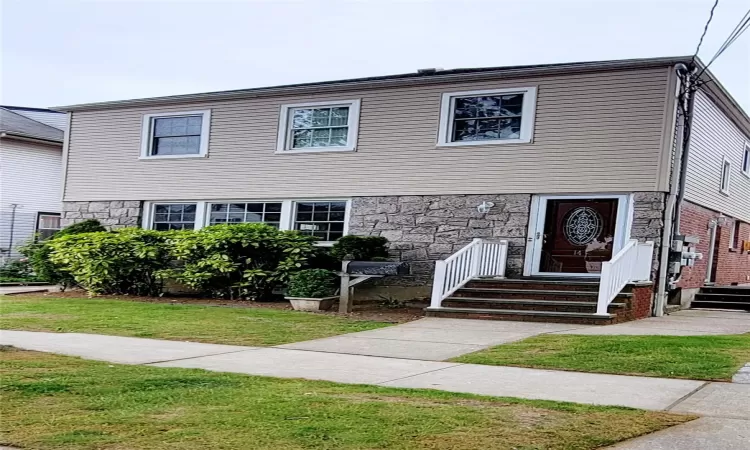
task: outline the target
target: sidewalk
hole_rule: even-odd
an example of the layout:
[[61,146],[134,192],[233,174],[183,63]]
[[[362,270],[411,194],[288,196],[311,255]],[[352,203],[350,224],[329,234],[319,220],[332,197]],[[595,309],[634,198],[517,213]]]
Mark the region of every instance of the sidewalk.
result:
[[287,378],[302,378],[346,383],[430,389],[487,395],[565,401],[589,404],[616,405],[653,410],[662,410],[716,417],[750,420],[750,385],[681,380],[476,365],[320,352],[283,348],[258,348],[72,333],[52,333],[13,331],[0,331],[0,344],[26,349],[63,354],[116,363],[145,364],[161,367],[199,368],[208,370]]

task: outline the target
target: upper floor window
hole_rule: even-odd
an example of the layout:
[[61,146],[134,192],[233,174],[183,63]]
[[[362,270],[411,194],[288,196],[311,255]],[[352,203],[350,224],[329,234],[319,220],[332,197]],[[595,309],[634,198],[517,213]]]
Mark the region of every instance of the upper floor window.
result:
[[440,124],[438,140],[438,146],[450,146],[517,143],[529,143],[532,138],[536,99],[536,87],[465,92],[444,93],[442,98]]
[[722,163],[722,168],[720,186],[720,192],[726,195],[729,195],[729,191],[731,178],[731,163],[725,156]]
[[228,223],[245,223],[262,222],[273,226],[279,228],[281,220],[282,202],[254,202],[252,203],[211,203],[210,208],[209,225]]
[[40,212],[37,216],[37,220],[36,231],[39,239],[44,240],[49,238],[61,229],[61,218],[59,213],[52,213]]
[[202,111],[167,113],[161,114],[149,114],[144,116],[143,123],[141,158],[169,158],[192,157],[204,157],[207,153],[210,122],[210,111]]
[[277,142],[277,152],[297,151],[301,152],[310,151],[351,151],[355,149],[357,140],[360,100],[355,100],[335,102],[323,102],[289,105],[282,105]]
[[742,172],[749,177],[750,177],[750,143],[746,143],[744,148],[743,157],[742,168]]

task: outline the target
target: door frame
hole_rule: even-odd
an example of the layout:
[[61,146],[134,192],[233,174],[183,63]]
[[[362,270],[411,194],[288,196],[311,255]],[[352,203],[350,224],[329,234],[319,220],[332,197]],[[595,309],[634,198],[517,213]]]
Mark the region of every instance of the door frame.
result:
[[552,195],[541,194],[532,196],[523,273],[524,276],[556,276],[594,278],[599,278],[600,274],[590,273],[540,272],[540,266],[542,246],[547,204],[547,200],[577,200],[614,199],[618,200],[615,229],[615,235],[613,241],[613,256],[630,240],[630,231],[632,227],[634,202],[632,194],[614,194],[602,193],[600,194],[586,194]]

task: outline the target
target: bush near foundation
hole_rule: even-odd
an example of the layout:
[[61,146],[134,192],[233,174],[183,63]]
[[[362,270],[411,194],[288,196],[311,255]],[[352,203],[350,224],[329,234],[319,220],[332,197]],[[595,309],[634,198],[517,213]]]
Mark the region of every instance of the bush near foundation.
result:
[[169,239],[169,247],[172,255],[178,262],[179,267],[169,270],[170,276],[188,286],[213,296],[230,299],[243,299],[260,300],[271,299],[275,288],[287,283],[290,275],[304,267],[316,251],[315,238],[292,231],[281,231],[274,227],[260,223],[245,223],[247,224],[215,225],[195,231],[175,232]]
[[86,233],[57,237],[47,244],[51,249],[49,259],[56,269],[70,277],[80,286],[87,290],[90,295],[103,294],[121,294],[157,296],[163,292],[163,273],[172,260],[167,240],[174,232],[162,232],[133,228],[124,228],[116,230]]
[[49,257],[52,251],[50,244],[53,240],[66,236],[84,233],[97,232],[102,232],[107,230],[95,219],[89,219],[66,227],[56,233],[51,237],[45,240],[40,240],[36,237],[18,250],[28,259],[28,263],[33,271],[36,279],[54,284],[60,285],[63,290],[75,284],[75,280],[68,274],[62,271],[51,261]]

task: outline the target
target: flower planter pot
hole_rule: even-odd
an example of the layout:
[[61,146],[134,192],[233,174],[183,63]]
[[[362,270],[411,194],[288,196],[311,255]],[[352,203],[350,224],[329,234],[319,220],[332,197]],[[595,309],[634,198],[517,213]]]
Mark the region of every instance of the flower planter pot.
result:
[[305,311],[325,311],[330,309],[338,298],[338,297],[311,298],[291,297],[285,297],[291,304],[294,310]]

